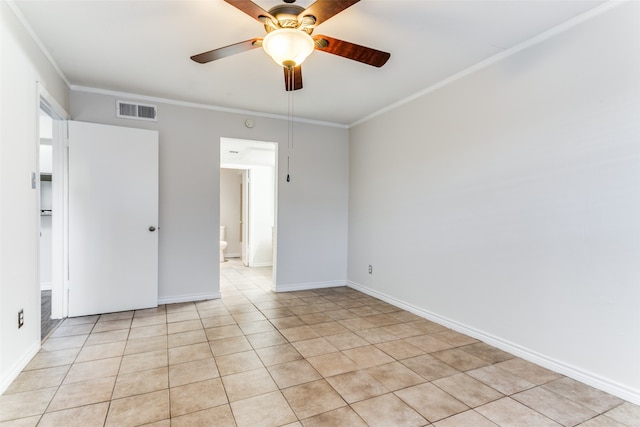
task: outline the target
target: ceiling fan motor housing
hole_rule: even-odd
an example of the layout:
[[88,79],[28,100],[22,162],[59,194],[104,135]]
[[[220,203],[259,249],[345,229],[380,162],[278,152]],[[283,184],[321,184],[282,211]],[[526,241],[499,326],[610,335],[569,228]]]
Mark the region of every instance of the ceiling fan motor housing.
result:
[[307,33],[312,34],[316,20],[313,16],[309,15],[305,16],[299,21],[298,17],[305,9],[299,6],[290,4],[282,4],[274,7],[269,10],[269,14],[275,18],[278,22],[272,22],[274,21],[264,16],[264,26],[267,33],[282,28],[289,28],[298,29]]

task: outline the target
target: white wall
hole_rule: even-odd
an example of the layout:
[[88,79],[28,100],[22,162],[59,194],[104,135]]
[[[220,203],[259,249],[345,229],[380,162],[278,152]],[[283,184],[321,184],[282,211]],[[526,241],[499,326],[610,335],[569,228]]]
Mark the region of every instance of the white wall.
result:
[[[218,229],[220,210],[220,137],[268,141],[286,141],[287,121],[261,117],[251,117],[255,124],[253,128],[244,127],[245,115],[145,100],[158,105],[158,122],[148,122],[115,118],[115,102],[117,97],[108,94],[71,91],[71,115],[75,120],[159,130],[160,166],[159,294],[161,301],[166,302],[205,296],[219,292]],[[295,123],[295,155],[292,161],[292,183],[285,182],[286,171],[281,168],[278,179],[279,231],[276,287],[280,290],[319,285],[346,284],[348,180],[348,133],[347,129],[304,123]],[[286,165],[286,150],[280,149],[278,163]]]
[[[37,190],[31,189],[31,172],[38,172],[37,166],[39,106],[37,82],[64,108],[68,108],[68,88],[31,39],[5,0],[0,0],[0,50],[1,54],[0,87],[1,99],[0,120],[2,124],[0,132],[0,393],[4,390],[40,347],[40,288],[37,275],[39,238],[38,225],[40,218],[37,201]],[[23,328],[17,329],[17,312],[24,308],[25,322]]]
[[[640,2],[629,2],[549,39],[350,129],[349,279],[352,285],[406,307],[640,404],[640,76]],[[367,265],[373,264],[373,275],[367,273]]]
[[[46,139],[40,138],[39,157],[39,169],[40,173],[52,174],[53,166],[53,148],[51,139]],[[40,125],[41,127],[44,121],[40,120]],[[48,131],[51,133],[51,130]]]
[[227,248],[224,252],[226,257],[240,257],[241,253],[240,238],[241,191],[242,175],[242,170],[236,169],[220,169],[220,225],[226,226],[226,240],[228,244]]

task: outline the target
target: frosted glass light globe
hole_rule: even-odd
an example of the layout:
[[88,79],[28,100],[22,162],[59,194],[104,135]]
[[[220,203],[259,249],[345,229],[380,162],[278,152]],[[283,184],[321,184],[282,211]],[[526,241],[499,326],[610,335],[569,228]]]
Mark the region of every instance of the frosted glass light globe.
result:
[[295,67],[300,65],[311,53],[314,49],[314,40],[310,35],[303,31],[290,28],[285,28],[269,32],[263,39],[262,45],[266,53],[270,55],[277,64],[285,67],[293,62]]

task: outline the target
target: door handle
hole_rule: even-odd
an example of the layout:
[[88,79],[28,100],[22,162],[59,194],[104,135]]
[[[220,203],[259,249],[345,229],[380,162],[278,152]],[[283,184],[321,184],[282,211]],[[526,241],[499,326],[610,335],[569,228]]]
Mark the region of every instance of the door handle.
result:
[[153,232],[157,229],[153,226],[150,226],[149,229],[150,232]]

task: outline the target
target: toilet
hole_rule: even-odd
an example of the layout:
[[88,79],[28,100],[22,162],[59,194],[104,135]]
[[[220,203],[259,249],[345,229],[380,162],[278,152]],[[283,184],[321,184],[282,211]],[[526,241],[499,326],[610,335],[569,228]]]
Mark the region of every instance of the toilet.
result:
[[225,261],[224,255],[224,251],[227,247],[228,244],[226,240],[226,226],[220,226],[220,261],[221,263]]

